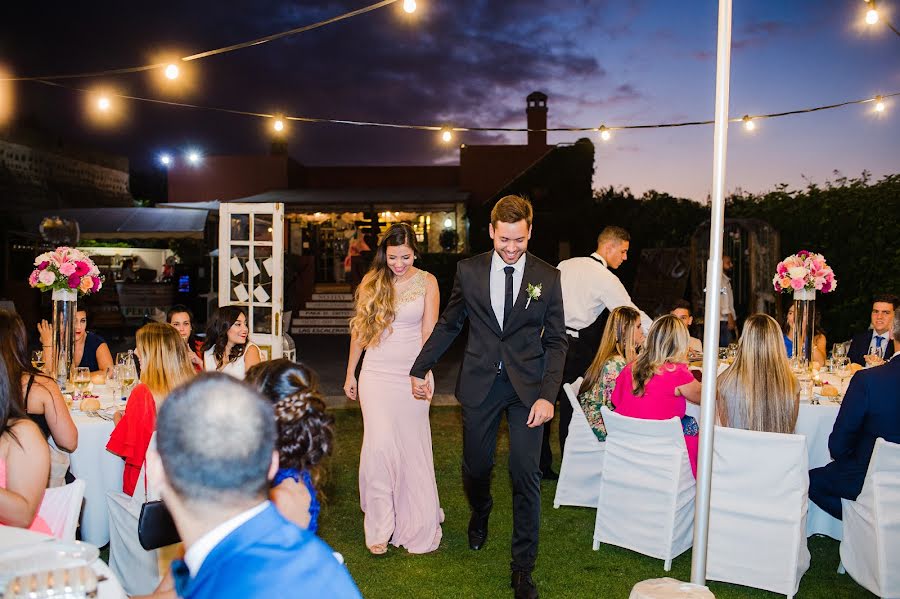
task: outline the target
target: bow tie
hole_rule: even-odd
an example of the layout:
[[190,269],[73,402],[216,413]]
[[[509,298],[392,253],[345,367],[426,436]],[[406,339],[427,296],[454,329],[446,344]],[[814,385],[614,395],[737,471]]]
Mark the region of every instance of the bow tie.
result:
[[173,577],[175,590],[178,597],[186,597],[186,592],[191,579],[191,574],[186,564],[183,560],[177,559],[171,562],[171,570]]

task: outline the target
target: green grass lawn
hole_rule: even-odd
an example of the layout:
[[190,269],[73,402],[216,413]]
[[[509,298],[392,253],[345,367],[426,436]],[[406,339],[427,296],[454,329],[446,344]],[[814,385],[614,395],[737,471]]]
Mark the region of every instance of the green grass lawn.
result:
[[[445,518],[441,547],[429,555],[411,555],[392,546],[386,556],[372,556],[365,547],[357,478],[363,419],[359,410],[336,410],[337,451],[331,461],[326,504],[321,515],[320,536],[342,554],[363,595],[368,598],[467,598],[512,597],[509,585],[510,541],[512,523],[510,482],[507,471],[508,439],[504,431],[499,438],[493,487],[494,501],[488,542],[480,552],[468,550],[466,532],[469,514],[461,483],[460,468],[462,440],[459,408],[433,408],[431,418],[436,476]],[[675,560],[671,573],[664,573],[662,561],[604,544],[597,553],[591,550],[595,510],[569,507],[552,508],[555,483],[543,483],[543,504],[539,555],[534,576],[542,598],[627,597],[633,585],[641,580],[669,576],[686,581],[690,579],[690,550]],[[802,579],[797,597],[873,597],[846,575],[838,575],[838,542],[824,536],[810,539],[811,567]],[[734,585],[711,582],[710,588],[718,598],[777,597],[774,593]]]

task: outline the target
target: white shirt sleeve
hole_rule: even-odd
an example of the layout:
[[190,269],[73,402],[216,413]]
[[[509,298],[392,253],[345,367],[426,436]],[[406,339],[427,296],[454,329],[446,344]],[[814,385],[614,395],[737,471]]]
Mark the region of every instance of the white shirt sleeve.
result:
[[645,334],[649,331],[652,320],[648,315],[637,307],[631,299],[629,294],[617,276],[607,269],[603,269],[602,282],[598,287],[598,294],[600,299],[607,309],[611,311],[620,306],[629,306],[639,311],[641,320],[642,328]]

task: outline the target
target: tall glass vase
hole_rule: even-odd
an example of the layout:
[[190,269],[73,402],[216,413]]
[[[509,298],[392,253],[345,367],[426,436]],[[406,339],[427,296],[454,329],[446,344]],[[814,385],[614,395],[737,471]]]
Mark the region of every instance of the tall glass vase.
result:
[[815,335],[815,301],[816,291],[811,289],[794,290],[794,321],[792,342],[793,346],[792,361],[803,360],[806,365],[810,364],[812,360],[813,339]]
[[77,306],[77,290],[53,290],[52,295],[53,305],[52,324],[53,338],[52,338],[55,374],[60,388],[64,390],[70,387],[71,375],[73,371],[74,349],[75,317]]

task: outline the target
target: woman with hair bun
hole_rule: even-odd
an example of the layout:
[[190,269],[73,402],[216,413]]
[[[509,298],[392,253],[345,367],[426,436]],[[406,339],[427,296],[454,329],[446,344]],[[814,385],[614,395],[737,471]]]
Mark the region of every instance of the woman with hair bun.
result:
[[278,432],[276,446],[279,453],[279,468],[273,481],[270,497],[283,515],[300,527],[317,532],[320,506],[317,496],[317,488],[322,479],[322,462],[333,450],[333,417],[326,413],[326,407],[318,392],[316,373],[304,365],[284,358],[261,363],[249,369],[246,374],[246,381],[258,388],[273,405]]
[[[344,390],[349,400],[360,400],[364,425],[364,433],[359,472],[360,501],[364,515],[365,542],[370,552],[377,555],[387,552],[388,543],[404,547],[411,553],[428,553],[438,548],[442,535],[443,512],[440,507],[434,470],[429,413],[434,380],[430,376],[425,400],[416,399],[412,393],[409,372],[424,343],[431,334],[438,318],[439,292],[436,277],[412,265],[418,254],[415,233],[409,224],[394,224],[387,230],[377,247],[372,265],[356,292],[356,314],[350,321],[351,343]],[[363,349],[365,354],[358,384],[355,375]]]

